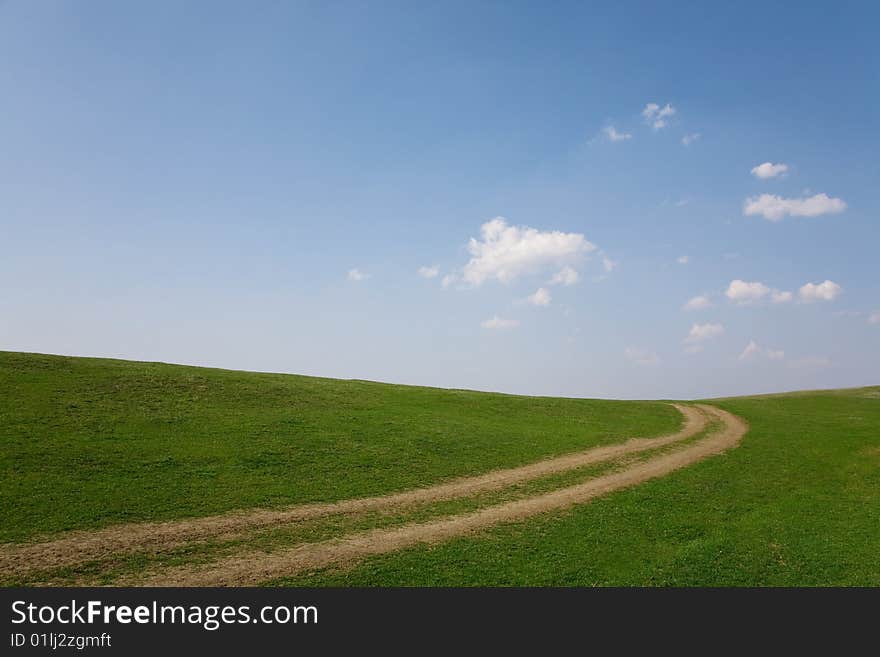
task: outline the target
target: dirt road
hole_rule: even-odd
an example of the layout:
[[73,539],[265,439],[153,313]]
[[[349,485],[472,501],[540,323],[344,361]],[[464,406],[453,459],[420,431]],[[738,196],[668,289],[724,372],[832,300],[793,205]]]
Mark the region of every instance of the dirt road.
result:
[[136,552],[160,552],[211,539],[229,540],[261,528],[288,524],[335,514],[353,514],[374,511],[384,512],[411,506],[467,497],[483,492],[503,489],[512,485],[684,441],[698,434],[707,427],[707,415],[693,406],[674,404],[684,417],[683,429],[672,434],[654,438],[635,438],[619,444],[609,445],[547,459],[518,467],[494,471],[478,476],[460,478],[433,486],[381,496],[354,499],[331,503],[298,505],[282,509],[256,509],[200,518],[161,522],[136,523],[112,526],[105,529],[73,532],[45,542],[25,544],[9,544],[0,546],[0,574],[20,575],[37,570],[49,570]]
[[541,513],[559,510],[587,502],[599,496],[661,476],[737,446],[749,428],[743,420],[725,411],[710,406],[702,405],[697,407],[704,413],[721,421],[722,427],[707,437],[680,449],[634,464],[619,471],[591,479],[586,482],[527,498],[492,506],[464,514],[392,528],[371,530],[336,539],[297,546],[273,552],[248,552],[230,556],[206,565],[177,567],[160,571],[146,577],[139,576],[122,583],[158,586],[233,586],[254,585],[273,579],[332,565],[350,564],[369,556],[386,553],[421,544],[434,543],[483,530],[501,523],[519,521]]

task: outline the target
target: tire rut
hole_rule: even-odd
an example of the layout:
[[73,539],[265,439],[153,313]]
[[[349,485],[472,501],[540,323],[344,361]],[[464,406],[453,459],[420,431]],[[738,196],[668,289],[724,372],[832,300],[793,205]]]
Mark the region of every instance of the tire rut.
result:
[[272,552],[251,551],[223,558],[207,565],[173,567],[131,578],[120,583],[130,585],[165,586],[250,586],[275,579],[325,567],[350,565],[367,557],[383,554],[422,544],[431,544],[474,533],[504,523],[520,521],[545,512],[562,510],[612,492],[663,476],[703,459],[736,447],[749,428],[746,422],[740,418],[715,407],[700,404],[701,411],[722,421],[722,428],[696,443],[636,464],[619,471],[594,478],[582,483],[527,498],[500,504],[464,514],[392,528],[381,528],[353,534],[346,537],[307,544]]
[[482,475],[463,477],[428,487],[385,495],[346,500],[332,503],[303,504],[281,509],[257,509],[184,520],[124,524],[91,531],[76,531],[45,542],[20,544],[0,545],[0,573],[12,576],[24,575],[30,572],[51,570],[136,552],[158,553],[190,544],[214,539],[229,540],[255,530],[338,514],[354,514],[375,511],[389,511],[413,505],[426,504],[471,496],[478,493],[499,490],[512,485],[602,462],[686,440],[703,431],[707,424],[706,414],[693,405],[673,404],[685,419],[679,432],[654,438],[634,438],[622,443],[603,446],[547,459],[517,467],[493,471]]

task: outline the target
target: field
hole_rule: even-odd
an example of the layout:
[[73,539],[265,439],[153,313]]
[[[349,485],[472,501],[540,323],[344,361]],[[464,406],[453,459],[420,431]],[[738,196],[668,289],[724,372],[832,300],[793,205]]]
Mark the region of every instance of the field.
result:
[[568,512],[497,529],[482,536],[378,558],[354,570],[284,580],[287,585],[481,585],[819,586],[880,586],[880,388],[871,388],[721,400],[712,402],[750,421],[750,430],[738,449],[629,490],[621,491]]
[[879,585],[880,579],[880,388],[811,392],[682,404],[538,398],[133,362],[0,352],[0,504],[0,584],[49,584],[514,585]]

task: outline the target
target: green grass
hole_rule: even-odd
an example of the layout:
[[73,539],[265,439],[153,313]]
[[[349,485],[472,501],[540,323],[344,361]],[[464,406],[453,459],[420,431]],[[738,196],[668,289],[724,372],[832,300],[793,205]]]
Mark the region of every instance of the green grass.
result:
[[241,508],[344,499],[423,486],[456,476],[474,474],[636,436],[658,435],[676,430],[681,421],[677,411],[662,403],[538,398],[271,374],[260,374],[150,363],[0,352],[0,541],[20,541],[63,530],[94,528],[122,522],[192,517]]
[[[355,497],[423,486],[452,477],[508,467],[594,445],[674,431],[681,421],[672,407],[659,403],[535,398],[143,363],[0,352],[0,541],[18,541],[61,530],[93,528],[124,521],[190,517],[233,509]],[[569,510],[497,527],[478,535],[376,557],[346,569],[328,569],[270,583],[281,585],[880,585],[880,387],[711,400],[751,423],[742,446],[664,477]],[[469,510],[563,486],[618,466],[606,464],[548,477],[500,491],[383,514],[332,517],[259,531],[237,539],[185,546],[165,554],[133,554],[58,571],[51,575],[62,584],[85,577],[101,583],[151,567],[203,562],[240,549],[276,549],[378,526],[392,526]]]
[[[594,478],[672,450],[675,446],[666,446],[617,459],[544,476],[499,490],[482,492],[470,497],[416,505],[387,511],[348,515],[334,515],[261,529],[236,537],[209,540],[158,553],[148,552],[113,556],[68,567],[29,572],[24,576],[5,577],[0,574],[0,586],[26,586],[49,582],[58,585],[111,585],[120,577],[141,575],[147,571],[185,564],[189,565],[205,563],[242,551],[272,551],[285,549],[293,545],[316,542],[376,528],[389,528],[473,511],[490,506],[547,492]],[[686,445],[698,441],[719,426],[713,421],[705,430],[677,445]]]
[[499,527],[479,536],[374,558],[351,570],[321,572],[275,583],[292,585],[747,585],[880,585],[880,387],[719,400],[711,402],[748,420],[751,428],[740,447],[657,480],[607,496],[573,510]]

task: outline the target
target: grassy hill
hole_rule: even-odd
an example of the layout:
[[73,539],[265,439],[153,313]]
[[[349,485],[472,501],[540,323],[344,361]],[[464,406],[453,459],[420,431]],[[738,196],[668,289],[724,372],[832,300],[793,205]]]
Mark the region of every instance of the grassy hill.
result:
[[[355,498],[423,487],[456,477],[530,463],[544,457],[673,432],[681,426],[681,415],[665,403],[538,398],[146,363],[0,352],[0,541],[30,541],[66,530],[111,527],[120,523],[198,517],[233,510]],[[655,479],[598,498],[565,511],[549,512],[428,546],[409,548],[339,567],[318,568],[266,583],[291,585],[880,585],[880,387],[712,400],[707,402],[747,420],[751,428],[738,447]],[[632,463],[628,460],[580,468],[498,491],[379,514],[358,514],[264,527],[231,537],[219,534],[160,553],[120,554],[51,571],[0,576],[0,583],[115,583],[133,575],[218,560],[255,550],[273,551],[380,527],[396,527],[480,509],[586,481]]]
[[750,421],[750,431],[739,448],[631,489],[620,491],[565,513],[551,514],[523,523],[500,527],[483,535],[377,557],[352,570],[319,573],[277,582],[296,585],[525,585],[779,586],[880,585],[880,387],[711,400],[714,404]]
[[657,435],[677,429],[682,419],[675,410],[662,403],[537,398],[275,374],[262,374],[151,363],[0,352],[0,542],[25,540],[44,533],[99,527],[122,522],[197,516],[234,509],[344,499],[423,486],[453,477],[522,464],[544,457],[639,436]]

